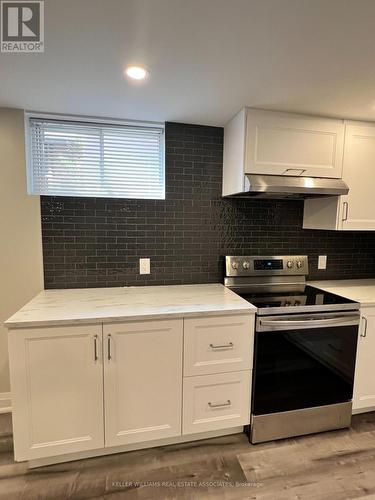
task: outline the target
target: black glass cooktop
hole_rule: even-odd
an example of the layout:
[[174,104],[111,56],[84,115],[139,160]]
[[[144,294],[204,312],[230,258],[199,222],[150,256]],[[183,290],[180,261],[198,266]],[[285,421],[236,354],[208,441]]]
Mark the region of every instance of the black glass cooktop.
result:
[[292,308],[314,306],[332,306],[350,304],[355,304],[355,301],[334,294],[308,285],[306,285],[303,290],[295,291],[287,291],[256,293],[239,293],[240,296],[255,306],[259,309],[274,308]]

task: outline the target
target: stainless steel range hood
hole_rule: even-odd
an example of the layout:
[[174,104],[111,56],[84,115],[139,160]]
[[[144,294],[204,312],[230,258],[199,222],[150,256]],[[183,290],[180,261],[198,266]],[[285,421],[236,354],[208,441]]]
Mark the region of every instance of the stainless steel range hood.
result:
[[321,178],[297,176],[281,176],[271,175],[245,174],[245,192],[233,195],[237,197],[283,198],[302,198],[331,196],[344,195],[349,192],[349,188],[342,179],[336,178]]

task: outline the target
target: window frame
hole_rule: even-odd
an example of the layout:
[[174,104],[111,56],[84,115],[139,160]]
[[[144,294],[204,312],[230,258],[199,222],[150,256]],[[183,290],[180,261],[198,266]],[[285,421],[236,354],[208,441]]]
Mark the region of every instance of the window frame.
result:
[[[161,168],[163,188],[163,198],[128,198],[105,196],[89,196],[93,198],[106,198],[130,200],[148,200],[153,201],[158,200],[162,201],[166,199],[166,183],[165,160],[165,123],[149,121],[129,120],[116,119],[81,115],[75,115],[52,113],[45,113],[29,111],[24,111],[25,156],[27,193],[31,196],[63,196],[52,194],[38,194],[34,193],[33,177],[33,167],[31,129],[31,119],[51,120],[64,121],[72,123],[93,124],[99,126],[103,125],[114,126],[127,126],[145,128],[160,128],[162,135],[160,156],[161,154]],[[65,195],[68,197],[84,198],[88,195],[80,194]]]

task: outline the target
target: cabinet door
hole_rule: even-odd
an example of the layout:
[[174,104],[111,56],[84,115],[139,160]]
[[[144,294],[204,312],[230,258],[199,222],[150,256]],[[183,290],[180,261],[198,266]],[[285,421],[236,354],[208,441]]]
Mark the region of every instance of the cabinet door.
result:
[[159,320],[106,325],[104,325],[104,339],[105,361],[104,373],[105,387],[105,446],[114,446],[181,435],[182,377],[182,354],[183,320]]
[[375,230],[375,205],[373,180],[375,176],[375,126],[356,124],[347,124],[346,128],[343,170],[343,178],[350,188],[348,195],[341,197],[341,206],[340,229],[353,230]]
[[246,152],[245,157],[245,173],[297,176],[302,175],[306,176],[340,178],[342,174],[343,142],[344,138],[344,124],[342,120],[338,120],[287,113],[281,113],[270,111],[249,110],[247,112]]
[[104,447],[103,392],[103,369],[101,352],[102,340],[102,326],[55,327],[49,328],[13,330],[9,332],[9,343],[15,455],[17,461],[34,459],[100,448]]
[[253,345],[254,315],[234,315],[232,316],[211,316],[200,318],[189,318],[184,320],[184,375],[188,376],[245,370],[251,370],[253,361]]
[[373,374],[375,363],[375,308],[363,308],[357,354],[353,401],[353,409],[357,410],[369,408],[375,408],[375,378]]

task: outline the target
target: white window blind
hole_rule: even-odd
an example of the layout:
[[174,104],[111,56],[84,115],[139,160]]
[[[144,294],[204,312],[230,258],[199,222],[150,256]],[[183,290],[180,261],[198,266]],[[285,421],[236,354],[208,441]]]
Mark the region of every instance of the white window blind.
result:
[[164,175],[164,131],[162,126],[158,127],[89,123],[29,117],[29,193],[36,194],[66,196],[165,199]]

